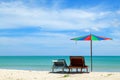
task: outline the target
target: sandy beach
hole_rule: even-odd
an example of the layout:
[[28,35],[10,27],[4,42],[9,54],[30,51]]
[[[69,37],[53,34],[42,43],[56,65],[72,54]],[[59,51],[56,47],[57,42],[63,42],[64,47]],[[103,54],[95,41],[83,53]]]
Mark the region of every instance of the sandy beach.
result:
[[120,80],[120,72],[95,72],[85,73],[79,74],[81,73],[74,74],[74,73],[69,74],[63,73],[65,74],[55,73],[51,73],[47,71],[32,71],[28,70],[30,71],[24,70],[14,70],[0,69],[0,80]]

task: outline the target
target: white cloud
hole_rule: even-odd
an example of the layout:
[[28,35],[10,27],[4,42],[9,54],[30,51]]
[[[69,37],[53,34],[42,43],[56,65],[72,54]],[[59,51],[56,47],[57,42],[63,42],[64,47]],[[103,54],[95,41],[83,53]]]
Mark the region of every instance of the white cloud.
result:
[[45,32],[41,33],[34,33],[28,36],[23,37],[25,36],[21,37],[3,37],[5,36],[1,37],[0,38],[0,42],[1,40],[0,45],[13,46],[24,45],[22,46],[27,45],[33,45],[31,44],[38,45],[50,46],[59,45],[63,45],[64,43],[67,44],[72,40],[69,39],[73,36],[69,36],[64,34],[56,33],[57,34],[54,33]]
[[120,10],[119,11],[118,9],[117,14],[120,14]]
[[[120,36],[119,38],[120,34],[120,30],[118,30],[120,29],[116,30],[111,33],[112,37],[114,37],[115,40],[120,40]],[[118,42],[118,44],[119,44],[119,43]]]
[[[45,50],[43,51],[47,51],[48,49],[48,53],[50,53],[49,48],[46,47],[55,47],[55,49],[59,48],[62,52],[62,50],[64,51],[69,54],[71,52],[73,52],[74,54],[75,50],[79,53],[90,50],[89,49],[89,48],[86,51],[86,47],[89,47],[88,43],[86,41],[85,44],[86,44],[85,46],[83,42],[78,43],[78,45],[73,45],[75,44],[74,41],[68,40],[74,36],[63,34],[65,33],[54,33],[54,29],[55,31],[59,30],[63,30],[61,31],[68,30],[83,30],[86,32],[90,32],[91,30],[96,31],[100,31],[102,28],[102,30],[106,28],[111,29],[119,29],[110,34],[113,36],[117,36],[116,37],[120,36],[119,28],[120,24],[119,25],[120,19],[120,14],[119,16],[120,10],[116,11],[97,11],[99,10],[98,8],[94,8],[94,11],[90,9],[71,9],[59,9],[58,3],[54,3],[56,4],[51,8],[37,7],[32,8],[27,6],[23,3],[19,1],[15,2],[11,2],[9,3],[5,2],[1,2],[0,5],[0,29],[9,28],[27,27],[31,26],[35,27],[38,26],[42,27],[43,31],[43,33],[41,32],[42,33],[36,32],[38,33],[32,33],[28,36],[18,37],[0,37],[0,45],[2,46],[3,54],[9,46],[9,48],[8,52],[15,49],[22,52],[21,47],[23,50],[23,54],[24,52],[24,50],[28,52],[32,52],[36,51],[41,52],[41,48]],[[111,45],[114,43],[109,43],[104,46],[100,49],[100,47],[99,46],[95,46],[96,50],[101,50],[106,48],[104,47],[110,47],[111,51],[112,50],[116,49],[113,47],[117,47],[117,51],[119,52],[119,42],[114,42],[115,45],[111,47]],[[44,32],[44,30],[47,31],[52,30],[53,32]],[[76,35],[76,33],[75,32],[71,32],[71,34]],[[60,51],[59,50],[55,50],[54,54],[55,53]],[[67,51],[62,49],[69,49],[68,52]],[[77,50],[75,46],[79,46],[77,48]],[[39,48],[36,46],[39,45]],[[84,54],[88,54],[87,52]],[[79,48],[79,52],[78,50]]]
[[[1,15],[0,22],[1,22],[0,25],[1,26],[0,28],[11,28],[16,27],[33,26],[43,26],[41,27],[45,29],[60,30],[78,30],[82,29],[83,30],[90,29],[95,31],[99,31],[101,29],[107,28],[113,26],[119,26],[116,24],[110,24],[112,23],[116,23],[116,20],[115,22],[111,20],[116,18],[118,18],[113,16],[117,13],[116,12],[106,11],[107,12],[97,11],[98,12],[88,10],[78,9],[57,9],[59,10],[53,9],[48,9],[41,7],[36,8],[32,8],[28,7],[21,2],[20,1],[18,2],[5,3],[0,3],[1,4],[0,9],[0,17]],[[119,18],[118,21],[120,21]]]

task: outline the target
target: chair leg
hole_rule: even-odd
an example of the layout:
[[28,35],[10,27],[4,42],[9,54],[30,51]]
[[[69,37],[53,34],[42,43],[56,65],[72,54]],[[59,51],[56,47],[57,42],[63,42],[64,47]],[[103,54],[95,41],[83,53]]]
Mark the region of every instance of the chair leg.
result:
[[69,70],[69,74],[70,72],[70,68],[68,68]]
[[80,68],[80,72],[82,72],[82,68]]
[[54,68],[52,68],[52,72],[54,72]]
[[88,68],[86,68],[87,73],[88,72]]
[[71,67],[71,71],[72,73],[72,69]]
[[62,72],[64,72],[64,68],[62,68]]
[[78,68],[76,68],[76,72],[78,72]]

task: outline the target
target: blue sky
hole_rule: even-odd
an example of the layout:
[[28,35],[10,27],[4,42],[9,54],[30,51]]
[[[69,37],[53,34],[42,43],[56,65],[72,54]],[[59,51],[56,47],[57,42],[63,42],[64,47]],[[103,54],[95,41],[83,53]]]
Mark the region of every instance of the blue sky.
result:
[[19,56],[30,55],[28,56],[37,55],[35,56],[42,55],[85,55],[89,56],[90,51],[89,42],[84,41],[80,41],[75,44],[75,42],[70,40],[72,38],[81,36],[86,35],[88,35],[90,32],[99,36],[103,36],[113,38],[113,40],[107,41],[97,41],[93,42],[93,55],[103,55],[107,56],[108,55],[112,56],[113,55],[115,56],[120,55],[120,24],[120,0],[0,0],[0,56]]

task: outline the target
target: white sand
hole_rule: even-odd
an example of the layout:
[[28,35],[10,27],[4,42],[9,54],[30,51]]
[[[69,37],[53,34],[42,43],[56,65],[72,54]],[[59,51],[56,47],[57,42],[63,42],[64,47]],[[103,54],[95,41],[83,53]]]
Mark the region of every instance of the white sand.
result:
[[16,70],[10,70],[0,69],[0,80],[120,80],[120,72],[95,72],[85,73],[79,74],[81,73],[77,74],[79,73],[75,74],[66,74],[54,73],[50,73],[47,71],[32,71]]

